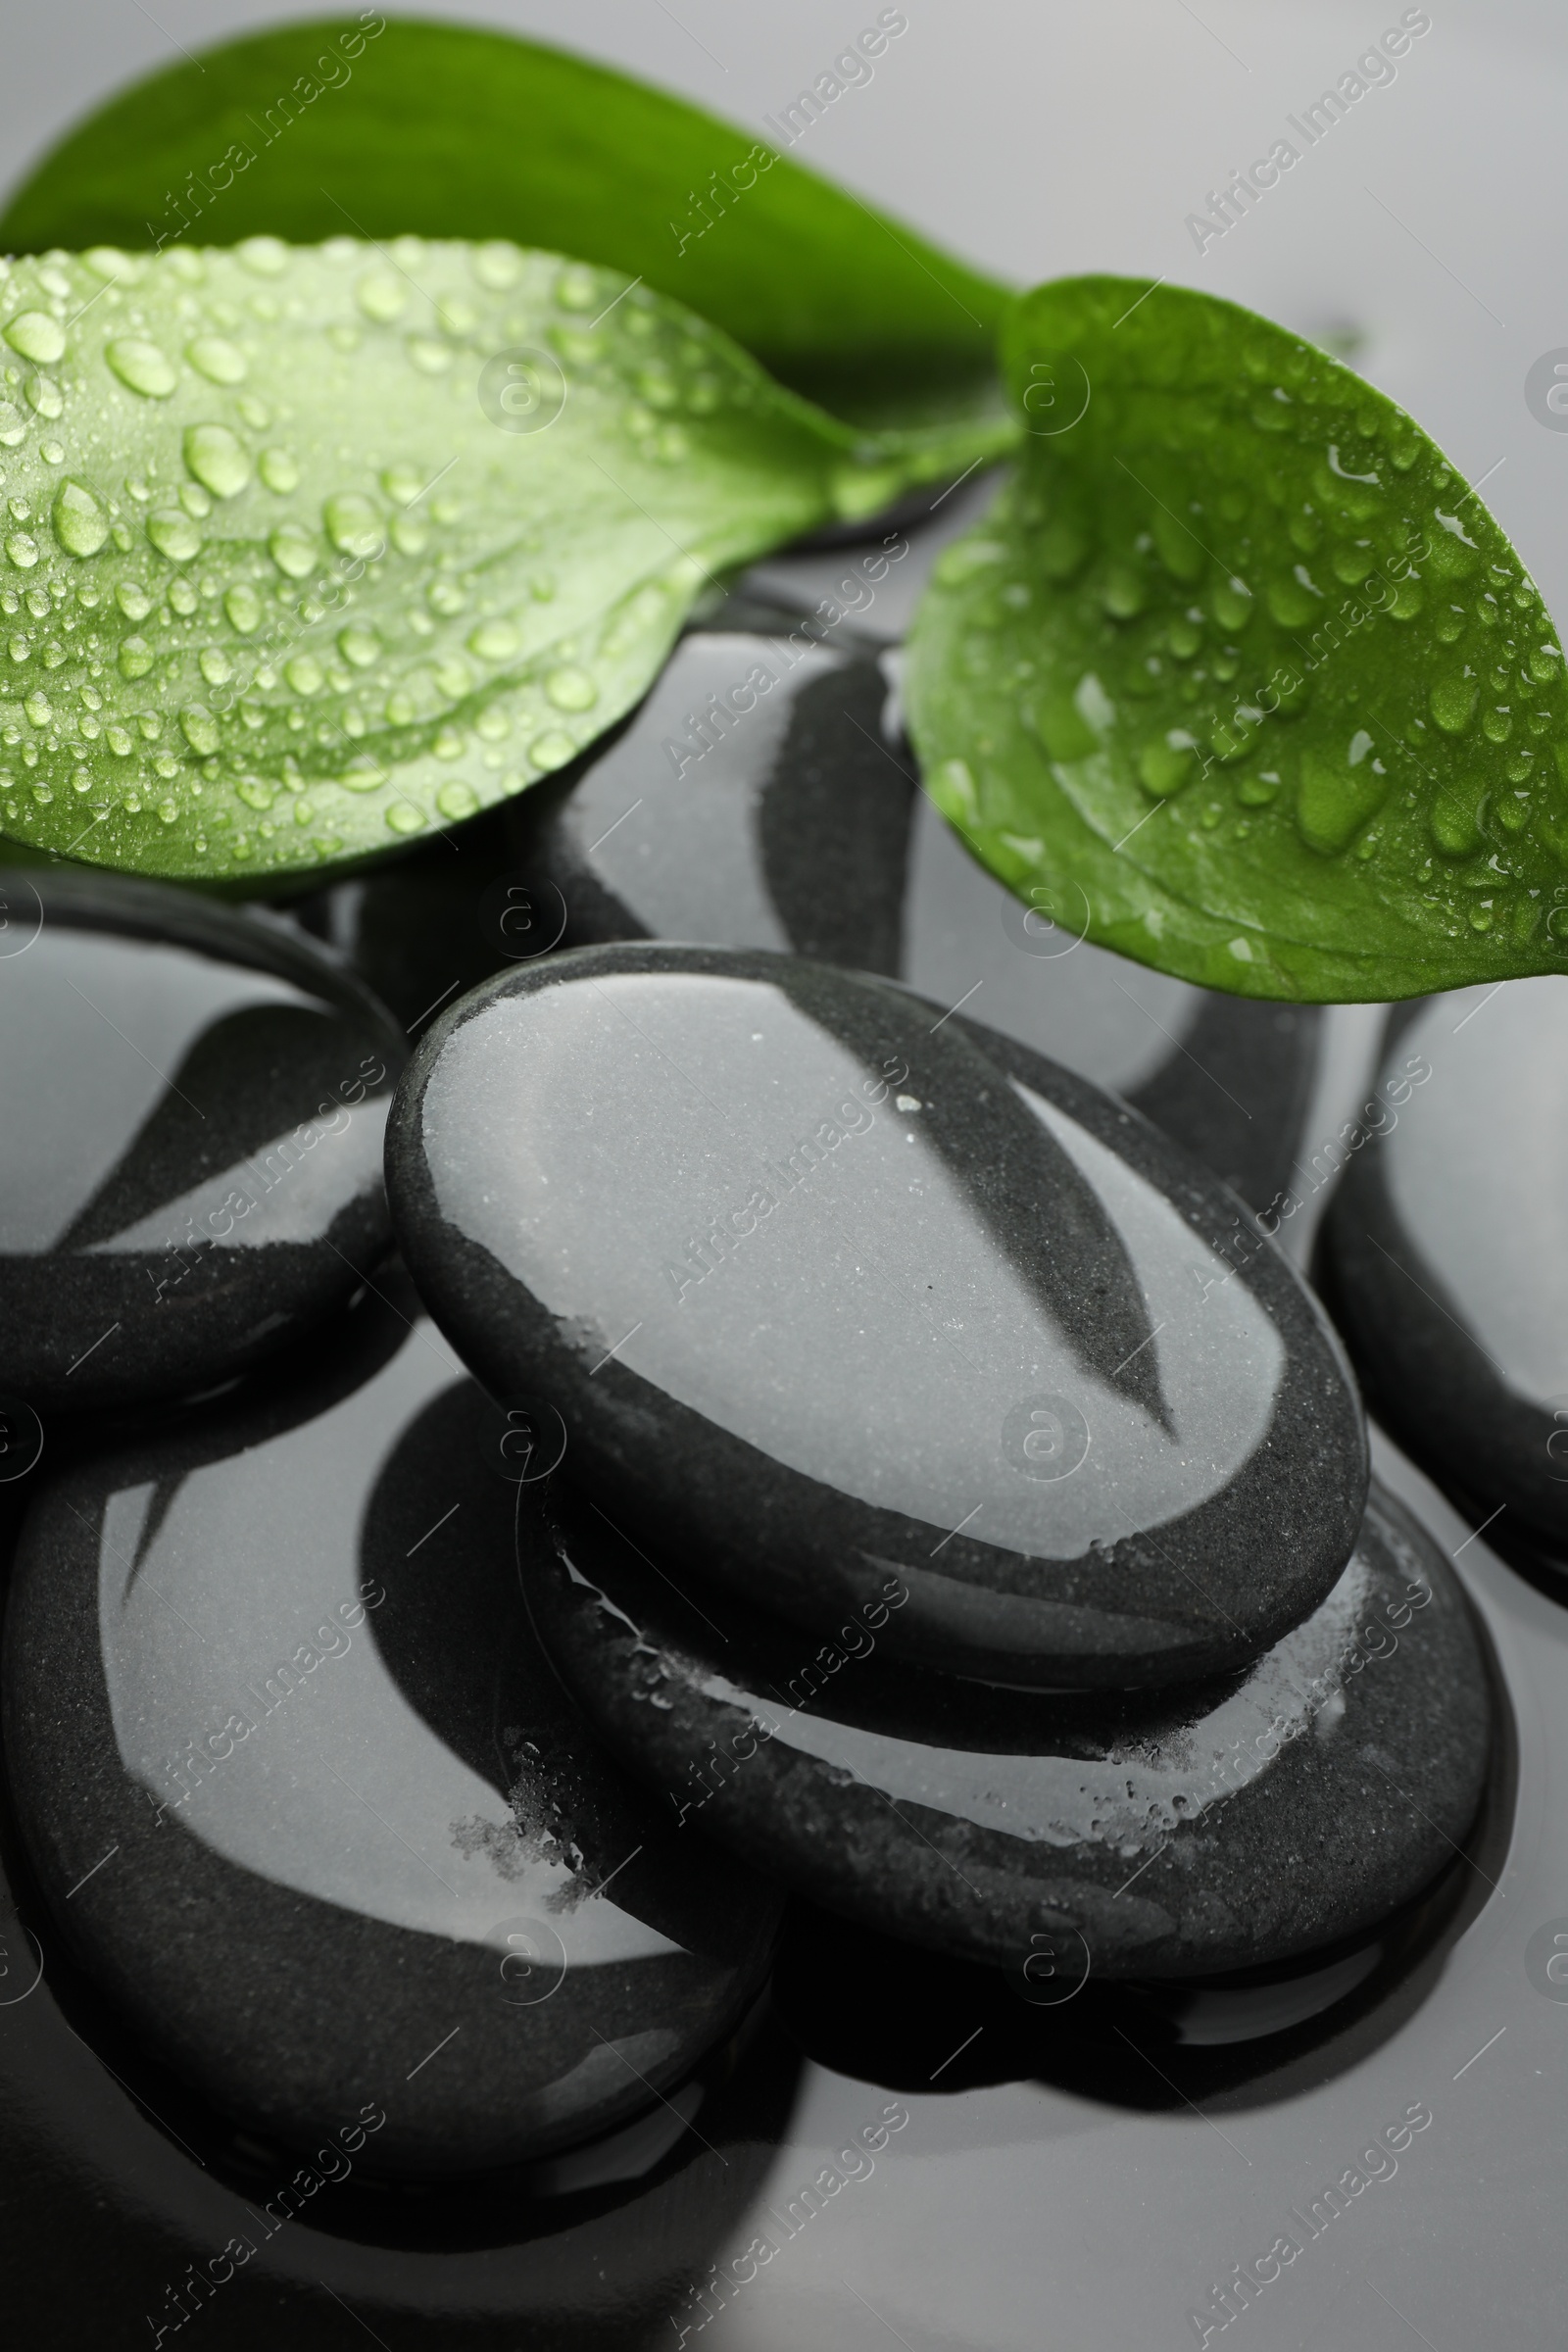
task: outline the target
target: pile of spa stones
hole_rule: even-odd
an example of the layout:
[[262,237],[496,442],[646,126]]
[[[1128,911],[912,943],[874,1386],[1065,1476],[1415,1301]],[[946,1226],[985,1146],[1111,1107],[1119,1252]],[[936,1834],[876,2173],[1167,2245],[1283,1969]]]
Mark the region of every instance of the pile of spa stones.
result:
[[1377,1073],[1355,1120],[1342,1132],[1344,1173],[1324,1229],[1317,1267],[1375,1410],[1490,1544],[1559,1597],[1568,1597],[1568,978],[1545,976],[1450,994],[1390,1010]]
[[[10,1543],[2,1723],[8,1796],[55,1939],[107,2005],[224,2116],[293,2146],[377,2105],[376,2166],[418,2179],[516,2163],[619,2131],[678,2087],[757,2004],[790,1892],[913,1943],[1035,1980],[1190,1983],[1340,1948],[1422,1895],[1467,1838],[1491,1752],[1490,1686],[1462,1590],[1429,1536],[1369,1479],[1361,1402],[1323,1309],[1249,1215],[1288,1183],[1314,1079],[1313,1017],[1209,999],[1081,946],[1063,909],[1023,907],[991,885],[918,796],[898,737],[889,656],[743,609],[689,634],[641,713],[562,788],[280,915],[61,867],[0,875],[0,1524]],[[1479,1337],[1462,1359],[1360,1255],[1359,1228],[1451,1269],[1462,1220],[1395,1140],[1357,1157],[1330,1237],[1380,1382],[1425,1381],[1476,1444],[1479,1357],[1510,1348],[1477,1275]],[[695,720],[759,664],[774,679],[742,725]],[[1472,1080],[1501,1088],[1496,1005]],[[1418,1026],[1395,1054],[1443,1060]]]

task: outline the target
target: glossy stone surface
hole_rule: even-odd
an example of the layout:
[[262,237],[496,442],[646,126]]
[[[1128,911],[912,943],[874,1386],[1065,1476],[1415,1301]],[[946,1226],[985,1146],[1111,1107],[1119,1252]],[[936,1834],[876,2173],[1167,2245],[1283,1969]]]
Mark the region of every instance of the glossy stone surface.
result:
[[389,1240],[380,1163],[386,1106],[405,1051],[399,1033],[374,999],[284,927],[164,886],[34,867],[0,874],[0,1389],[45,1411],[145,1402],[223,1381],[337,1308]]
[[1130,1099],[1261,1210],[1293,1177],[1316,1074],[1322,1008],[1270,1005],[1203,991],[1090,946],[1081,937],[1088,911],[1080,903],[1025,906],[994,879],[923,794],[897,720],[896,661],[849,638],[731,606],[686,636],[633,721],[573,781],[527,796],[516,816],[534,835],[525,859],[543,887],[564,897],[569,944],[646,937],[788,951],[896,977]]
[[445,1004],[509,962],[512,942],[501,928],[506,882],[519,879],[514,808],[510,804],[464,823],[454,825],[411,851],[288,904],[286,916],[359,976],[412,1035]]
[[753,1999],[767,1968],[779,1898],[740,1863],[673,1827],[629,1785],[571,1707],[529,1632],[512,1558],[517,1494],[495,1444],[500,1422],[393,1274],[345,1320],[318,1369],[293,1364],[266,1404],[205,1407],[126,1451],[72,1468],[34,1502],[20,1540],[5,1640],[5,1745],[16,1812],[59,1938],[159,2053],[217,2106],[281,2142],[303,2145],[379,2108],[365,2166],[429,2175],[522,2161],[614,2129],[676,2086]]
[[1345,1172],[1325,1224],[1321,1262],[1339,1321],[1382,1415],[1440,1481],[1484,1503],[1507,1506],[1494,1533],[1498,1542],[1532,1535],[1560,1549],[1568,1544],[1568,1065],[1562,1046],[1568,1017],[1568,980],[1552,976],[1456,992],[1395,1011],[1390,1018],[1379,1076],[1356,1133],[1340,1139]]
[[814,1900],[898,1936],[1010,1969],[1028,1999],[1075,1989],[1087,1977],[1180,1978],[1250,1967],[1329,1945],[1389,1916],[1447,1865],[1474,1818],[1487,1774],[1491,1713],[1487,1675],[1466,1601],[1441,1550],[1397,1501],[1374,1487],[1356,1551],[1326,1602],[1242,1676],[1176,1693],[1043,1700],[897,1668],[887,1639],[908,1607],[898,1576],[819,1647],[714,1595],[677,1592],[678,1569],[648,1559],[587,1499],[553,1480],[547,1503],[557,1551],[544,1565],[531,1543],[520,1556],[530,1611],[564,1677],[604,1734],[680,1819],[758,1858]]
[[789,635],[714,628],[687,633],[633,720],[568,790],[547,787],[531,856],[542,879],[559,886],[566,902],[571,943],[648,937],[792,952],[892,975],[899,973],[913,777],[909,762],[882,735],[889,683],[868,648],[846,652],[806,630]]
[[831,1624],[899,1569],[914,1593],[891,1640],[904,1654],[991,1680],[1030,1686],[1167,1682],[1250,1658],[1326,1595],[1355,1542],[1367,1475],[1359,1404],[1332,1334],[1311,1297],[1220,1187],[1131,1111],[1023,1049],[951,1018],[895,986],[792,958],[648,944],[580,950],[485,985],[431,1027],[401,1087],[388,1132],[388,1186],[403,1246],[430,1309],[493,1395],[531,1397],[560,1413],[568,1439],[564,1473],[652,1530],[670,1558],[806,1625]]

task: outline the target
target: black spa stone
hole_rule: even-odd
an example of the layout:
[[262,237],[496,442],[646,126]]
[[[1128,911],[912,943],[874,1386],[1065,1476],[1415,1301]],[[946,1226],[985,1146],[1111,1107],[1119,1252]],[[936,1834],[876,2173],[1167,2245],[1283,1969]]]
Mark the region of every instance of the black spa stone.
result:
[[338,1308],[389,1239],[380,1155],[387,1103],[405,1050],[399,1031],[372,996],[285,927],[171,887],[37,867],[0,874],[0,1390],[44,1411],[145,1403],[221,1382]]
[[514,839],[514,805],[510,803],[477,817],[440,830],[438,837],[288,905],[288,919],[321,943],[366,983],[411,1035],[444,1004],[510,961],[517,913],[506,897],[508,884],[522,881]]
[[1377,1082],[1355,1130],[1341,1147],[1348,1160],[1325,1225],[1321,1263],[1341,1326],[1382,1415],[1439,1481],[1479,1505],[1505,1506],[1493,1537],[1568,1555],[1568,1069],[1563,1049],[1568,980],[1549,976],[1446,994],[1391,1014]]
[[891,984],[795,958],[645,943],[578,950],[485,984],[431,1027],[401,1086],[388,1132],[388,1187],[403,1246],[429,1309],[491,1393],[559,1414],[567,1441],[564,1474],[658,1536],[673,1560],[803,1624],[830,1626],[898,1570],[912,1589],[890,1642],[908,1657],[1005,1684],[1107,1686],[1178,1680],[1250,1658],[1325,1597],[1354,1544],[1367,1476],[1361,1409],[1336,1341],[1310,1295],[1218,1183],[1124,1105],[1008,1041],[967,1025]]
[[519,1555],[531,1615],[564,1678],[608,1740],[680,1822],[760,1861],[805,1895],[888,1935],[1007,1968],[1030,2000],[1072,1995],[1086,1978],[1182,1978],[1250,1968],[1328,1947],[1385,1921],[1451,1862],[1476,1815],[1489,1764],[1492,1697],[1468,1604],[1440,1548],[1396,1500],[1375,1485],[1352,1560],[1321,1606],[1243,1674],[1179,1691],[1049,1698],[976,1687],[890,1663],[891,1634],[911,1606],[898,1573],[820,1643],[681,1580],[679,1564],[617,1532],[592,1501],[553,1479],[546,1503],[554,1551],[526,1540]]
[[19,1544],[4,1642],[5,1757],[16,1812],[57,1937],[163,2060],[253,2132],[304,2147],[380,2109],[362,2165],[431,2177],[529,2159],[614,2129],[670,2092],[750,2005],[767,1969],[780,1899],[741,1862],[675,1827],[627,1781],[564,1695],[527,1625],[513,1560],[515,1503],[495,1410],[462,1372],[400,1277],[382,1275],[309,1375],[296,1365],[265,1403],[202,1407],[132,1448],[72,1468],[34,1503]]
[[890,693],[897,658],[781,615],[771,622],[731,606],[684,637],[633,721],[571,781],[525,796],[517,821],[534,832],[525,858],[554,913],[559,893],[568,944],[647,937],[790,952],[889,975],[1015,1038],[1133,1102],[1262,1210],[1289,1182],[1301,1149],[1318,1061],[1321,1008],[1259,1004],[1203,990],[1099,950],[1082,939],[1088,908],[1073,891],[1025,905],[982,868],[918,786]]

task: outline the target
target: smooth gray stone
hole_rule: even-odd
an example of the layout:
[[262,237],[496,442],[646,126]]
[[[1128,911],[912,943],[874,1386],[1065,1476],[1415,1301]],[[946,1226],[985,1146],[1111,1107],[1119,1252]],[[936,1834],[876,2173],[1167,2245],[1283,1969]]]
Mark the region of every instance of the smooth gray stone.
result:
[[371,2107],[383,2113],[359,2161],[369,2169],[436,2177],[529,2160],[614,2130],[676,2088],[757,1997],[769,1963],[780,1898],[744,1866],[658,1817],[568,1702],[529,1630],[512,1558],[517,1499],[495,1409],[463,1374],[399,1275],[382,1275],[312,1369],[295,1364],[264,1402],[210,1406],[56,1478],[28,1512],[14,1569],[4,1658],[5,1752],[16,1812],[57,1936],[105,1996],[212,2104],[267,2136],[311,2149]]
[[46,1411],[143,1403],[199,1390],[244,1369],[336,1310],[390,1240],[380,1157],[387,1103],[406,1050],[399,1029],[367,990],[286,927],[172,887],[40,867],[0,871],[0,1391]]
[[566,944],[648,937],[792,952],[896,977],[1131,1100],[1262,1211],[1293,1179],[1317,1072],[1322,1008],[1261,1004],[1200,989],[1087,944],[1081,893],[1023,904],[981,866],[922,791],[891,699],[894,666],[852,635],[730,605],[682,639],[646,702],[574,778],[528,795],[516,812],[530,873],[564,902]]
[[602,1733],[683,1825],[722,1839],[828,1908],[896,1936],[1008,1969],[1028,1999],[1072,1995],[1086,1978],[1189,1978],[1285,1960],[1364,1933],[1415,1896],[1454,1858],[1476,1814],[1488,1770],[1492,1713],[1489,1679],[1467,1600],[1440,1548],[1396,1499],[1374,1485],[1356,1551],[1326,1601],[1242,1675],[1174,1692],[1053,1699],[986,1690],[890,1664],[891,1633],[910,1607],[898,1575],[815,1649],[792,1629],[688,1585],[645,1524],[621,1534],[593,1502],[555,1479],[546,1497],[554,1554],[525,1539],[518,1556],[532,1618],[566,1683]]
[[1502,1545],[1534,1539],[1558,1553],[1568,1544],[1568,1077],[1561,1045],[1568,1016],[1568,979],[1549,976],[1450,993],[1391,1013],[1378,1077],[1356,1128],[1337,1145],[1345,1172],[1325,1222],[1319,1265],[1341,1326],[1378,1408],[1410,1453],[1442,1483],[1479,1505],[1506,1506],[1492,1534]]
[[1361,1409],[1336,1341],[1311,1296],[1218,1183],[1125,1106],[1026,1051],[886,983],[796,958],[646,943],[579,950],[487,983],[431,1026],[400,1090],[388,1133],[388,1188],[404,1250],[432,1313],[493,1395],[535,1398],[563,1418],[566,1474],[654,1531],[669,1556],[806,1625],[832,1624],[898,1568],[915,1590],[895,1640],[908,1657],[1007,1684],[1102,1686],[1175,1681],[1250,1659],[1325,1597],[1356,1540],[1367,1475]]

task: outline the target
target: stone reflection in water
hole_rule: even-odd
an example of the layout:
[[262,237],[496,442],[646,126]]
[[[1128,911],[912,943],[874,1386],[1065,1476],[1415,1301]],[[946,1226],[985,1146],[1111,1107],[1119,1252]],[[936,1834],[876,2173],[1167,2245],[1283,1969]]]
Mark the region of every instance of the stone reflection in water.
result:
[[20,1819],[58,1931],[104,1992],[216,2103],[287,2142],[331,2130],[371,2099],[387,2112],[373,2154],[379,2167],[432,2173],[514,2162],[612,2129],[676,2084],[753,1998],[765,1972],[778,1899],[747,1870],[673,1833],[610,1762],[563,1695],[526,1626],[511,1558],[516,1492],[489,1466],[495,1415],[403,1288],[361,1304],[317,1378],[253,1406],[220,1408],[59,1477],[33,1508],[20,1545],[7,1639],[7,1748]]
[[337,1309],[388,1237],[380,1162],[387,1102],[405,1053],[399,1032],[373,998],[282,927],[158,885],[35,868],[0,874],[0,1386],[44,1411],[149,1402],[227,1378]]

